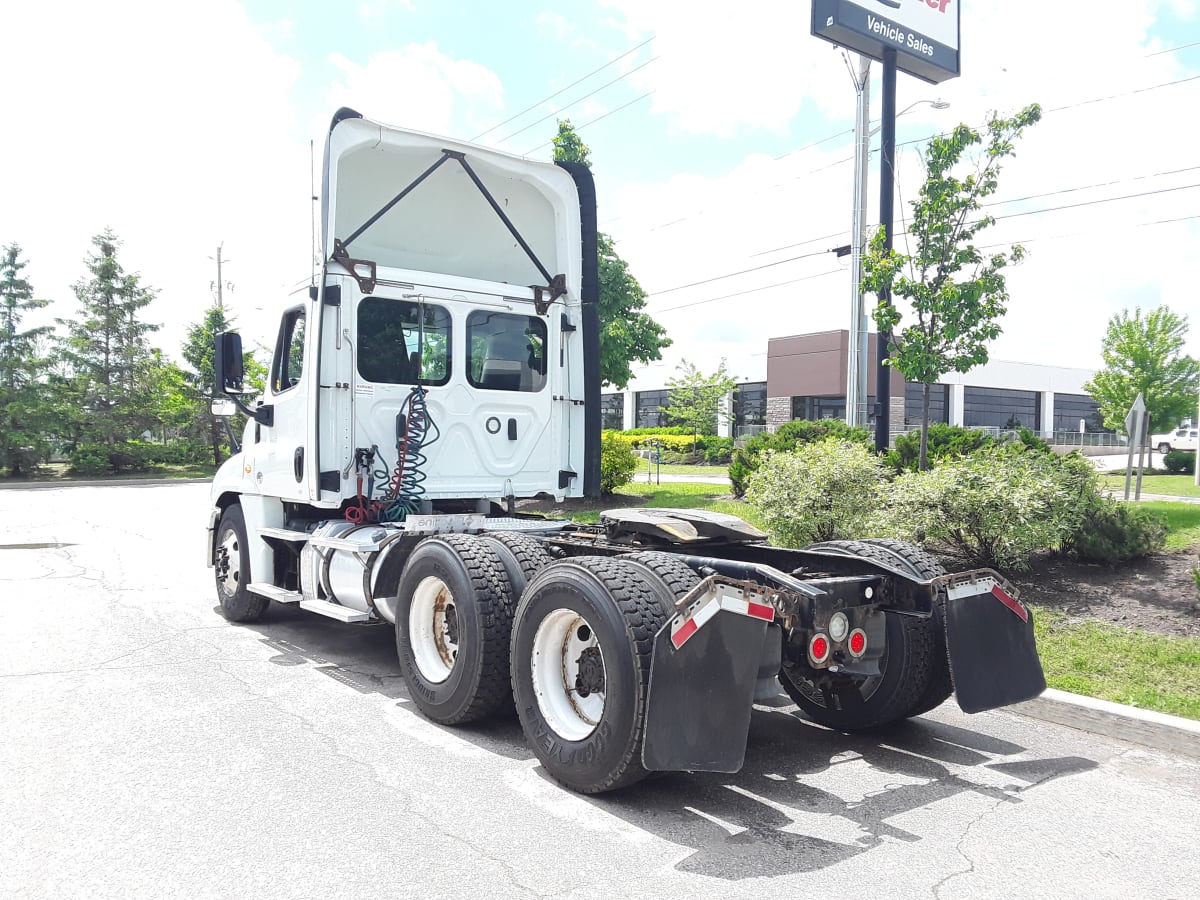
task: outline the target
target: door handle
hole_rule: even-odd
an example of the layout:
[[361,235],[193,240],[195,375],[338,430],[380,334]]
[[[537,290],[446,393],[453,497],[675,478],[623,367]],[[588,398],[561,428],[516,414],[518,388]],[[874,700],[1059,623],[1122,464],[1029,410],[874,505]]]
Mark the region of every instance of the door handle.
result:
[[507,431],[509,441],[517,441],[517,420],[509,417]]
[[299,483],[303,480],[304,458],[304,447],[297,447],[294,454],[294,473],[296,482]]

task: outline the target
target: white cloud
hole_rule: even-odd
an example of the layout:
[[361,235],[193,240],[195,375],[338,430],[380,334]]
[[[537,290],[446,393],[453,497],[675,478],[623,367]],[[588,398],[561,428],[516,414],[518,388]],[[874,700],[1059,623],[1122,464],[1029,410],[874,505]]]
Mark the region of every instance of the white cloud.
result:
[[[942,96],[953,105],[942,113],[920,105],[899,121],[899,141],[918,139],[960,121],[982,123],[989,109],[1009,113],[1036,99],[1051,111],[1023,140],[1001,176],[1001,200],[1097,184],[1105,186],[994,207],[996,216],[1199,183],[1198,171],[1142,178],[1195,165],[1193,150],[1180,129],[1197,97],[1197,82],[1129,93],[1196,74],[1174,53],[1147,56],[1165,47],[1147,36],[1161,7],[1150,0],[1129,0],[1119,16],[1098,16],[1078,3],[1042,4],[1036,30],[1006,7],[978,3],[964,13],[963,76],[935,87],[901,74],[897,106]],[[993,357],[1087,367],[1096,366],[1106,319],[1127,306],[1165,302],[1192,317],[1191,352],[1200,356],[1200,307],[1194,299],[1194,247],[1200,234],[1198,221],[1141,227],[1135,224],[1194,214],[1198,188],[1000,220],[984,242],[1029,240],[1030,259],[1008,276],[1012,300]],[[846,243],[848,236],[761,255],[761,251],[849,229],[852,186],[849,136],[774,161],[752,154],[723,177],[705,178],[681,173],[659,184],[628,184],[607,198],[600,217],[645,288],[655,291]],[[854,91],[844,69],[812,81],[795,74],[827,49],[792,12],[771,7],[704,22],[677,4],[613,1],[634,36],[653,31],[660,62],[644,70],[645,82],[665,98],[654,108],[674,127],[721,136],[770,126],[769,110],[790,119],[807,96],[851,127]],[[821,255],[651,298],[650,307],[676,340],[663,363],[646,373],[644,387],[667,378],[680,357],[711,369],[723,355],[742,378],[763,377],[767,337],[848,326],[849,273],[823,276],[782,287],[754,289],[838,269],[846,263]],[[914,147],[900,155],[898,219],[914,197],[923,174]],[[791,59],[762,59],[782,52],[773,34],[782,30],[793,47]],[[876,158],[870,181],[871,221],[877,221],[878,167]],[[878,116],[879,71],[875,65],[873,88]],[[744,337],[747,321],[758,327],[757,338]],[[838,130],[836,125],[805,139],[818,140]],[[703,158],[703,137],[696,137],[695,154]],[[1121,93],[1119,99],[1073,105]],[[697,304],[729,293],[741,296]]]
[[503,87],[499,77],[486,67],[472,61],[452,59],[439,51],[435,43],[411,44],[398,50],[375,53],[363,66],[337,53],[330,58],[343,75],[326,90],[327,107],[349,106],[374,119],[418,130],[447,135],[465,130],[473,134],[479,124],[503,106]]
[[12,88],[5,94],[6,137],[0,144],[0,169],[6,173],[5,201],[0,207],[0,241],[20,242],[31,265],[27,270],[38,294],[57,301],[50,314],[68,318],[77,307],[69,286],[81,275],[91,236],[110,224],[124,241],[123,264],[161,292],[146,318],[166,325],[155,341],[175,353],[188,323],[197,321],[208,304],[215,267],[208,259],[222,240],[231,263],[225,276],[236,283],[233,307],[244,314],[280,295],[282,285],[308,274],[308,157],[291,134],[295,115],[289,92],[300,71],[294,61],[273,51],[236,2],[216,0],[186,13],[177,4],[123,3],[119,9],[100,4],[19,4],[5,10],[5,33],[24,37],[7,41],[0,59],[0,81]]
[[653,50],[660,60],[630,78],[641,91],[653,89],[652,110],[667,117],[672,127],[686,133],[731,136],[746,127],[776,131],[798,113],[806,99],[825,104],[831,99],[824,86],[835,82],[854,95],[839,53],[828,43],[809,37],[809,5],[791,0],[765,0],[740,6],[699,5],[685,0],[605,0],[621,18],[620,25],[632,41],[654,34]]

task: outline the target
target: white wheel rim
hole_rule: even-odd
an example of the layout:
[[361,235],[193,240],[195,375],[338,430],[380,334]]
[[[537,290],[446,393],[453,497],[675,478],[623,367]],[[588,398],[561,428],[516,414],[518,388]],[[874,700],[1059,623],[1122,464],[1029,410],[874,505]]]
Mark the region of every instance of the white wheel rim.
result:
[[240,543],[236,531],[230,530],[226,534],[221,544],[219,558],[221,581],[226,593],[231,596],[236,595],[240,582]]
[[408,620],[409,636],[415,662],[420,674],[431,683],[444,683],[453,669],[458,653],[457,608],[451,591],[440,578],[429,576],[420,582],[413,594]]
[[595,679],[597,662],[601,681],[605,678],[603,657],[594,631],[586,620],[573,610],[557,609],[543,618],[534,636],[531,664],[532,681],[539,709],[548,726],[561,738],[571,741],[583,740],[595,730],[603,714],[605,706],[605,690],[588,690],[587,682],[581,686],[580,677],[582,659],[585,678]]

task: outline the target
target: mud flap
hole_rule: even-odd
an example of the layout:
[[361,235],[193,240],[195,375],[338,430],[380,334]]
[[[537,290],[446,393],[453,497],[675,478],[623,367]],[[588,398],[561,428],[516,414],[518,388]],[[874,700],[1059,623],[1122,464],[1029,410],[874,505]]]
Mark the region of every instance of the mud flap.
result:
[[999,576],[981,575],[970,581],[949,586],[947,593],[945,623],[947,649],[956,698],[963,712],[974,713],[1032,699],[1045,691],[1046,684],[1036,649],[1032,613]]
[[704,771],[733,773],[742,769],[760,659],[763,654],[768,621],[763,617],[718,610],[676,648],[679,633],[678,620],[669,621],[656,636],[652,659],[642,755],[643,766],[650,771]]

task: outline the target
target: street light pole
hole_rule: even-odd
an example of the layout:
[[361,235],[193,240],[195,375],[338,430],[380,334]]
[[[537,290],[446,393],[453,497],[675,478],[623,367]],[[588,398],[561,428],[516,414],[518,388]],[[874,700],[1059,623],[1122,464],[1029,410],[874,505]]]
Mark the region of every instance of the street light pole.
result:
[[[888,47],[883,53],[880,188],[880,226],[883,230],[884,252],[890,252],[893,246],[895,130],[896,104],[897,50]],[[875,445],[877,452],[887,452],[890,442],[890,372],[886,362],[889,356],[889,334],[880,328],[877,339],[876,400],[877,406]],[[879,304],[890,304],[890,290],[879,293]]]
[[858,72],[851,71],[855,84],[857,97],[855,128],[855,161],[854,206],[851,236],[851,324],[848,354],[846,420],[850,426],[867,424],[866,396],[868,345],[867,317],[861,288],[863,252],[867,211],[867,187],[869,146],[870,58],[859,54]]

